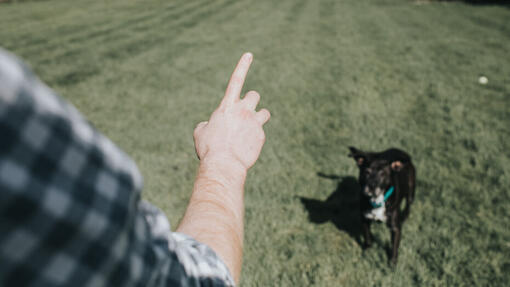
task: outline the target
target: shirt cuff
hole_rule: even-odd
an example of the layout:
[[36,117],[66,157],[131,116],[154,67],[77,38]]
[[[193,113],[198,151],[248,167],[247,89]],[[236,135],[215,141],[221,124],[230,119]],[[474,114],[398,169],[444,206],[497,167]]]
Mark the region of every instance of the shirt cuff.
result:
[[164,213],[159,209],[146,201],[142,200],[139,205],[139,210],[143,215],[148,223],[152,237],[156,239],[163,239],[168,241],[168,247],[171,252],[175,253],[179,262],[185,271],[188,277],[196,278],[200,281],[209,281],[211,286],[235,286],[234,281],[226,265],[211,248],[189,236],[181,233],[171,231],[169,223]]

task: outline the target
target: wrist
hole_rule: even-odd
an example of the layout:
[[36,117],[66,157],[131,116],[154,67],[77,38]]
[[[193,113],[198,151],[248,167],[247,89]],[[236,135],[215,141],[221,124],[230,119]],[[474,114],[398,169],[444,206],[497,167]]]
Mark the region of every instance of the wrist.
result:
[[201,175],[219,182],[223,185],[228,186],[244,185],[247,173],[247,169],[241,162],[237,160],[227,156],[216,155],[214,156],[207,156],[200,160],[199,175]]

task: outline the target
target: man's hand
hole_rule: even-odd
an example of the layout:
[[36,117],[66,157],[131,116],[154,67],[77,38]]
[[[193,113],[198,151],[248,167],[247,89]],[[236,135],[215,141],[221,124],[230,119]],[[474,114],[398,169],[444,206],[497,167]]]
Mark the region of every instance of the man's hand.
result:
[[249,91],[241,101],[240,94],[253,57],[251,53],[247,53],[242,56],[233,73],[230,80],[224,97],[218,108],[212,114],[208,122],[202,122],[197,125],[194,132],[195,146],[198,157],[202,160],[206,159],[210,162],[215,162],[237,166],[240,166],[247,170],[255,163],[260,153],[265,140],[265,135],[262,127],[270,118],[269,110],[263,109],[257,112],[255,110],[260,98],[259,94],[254,91]]

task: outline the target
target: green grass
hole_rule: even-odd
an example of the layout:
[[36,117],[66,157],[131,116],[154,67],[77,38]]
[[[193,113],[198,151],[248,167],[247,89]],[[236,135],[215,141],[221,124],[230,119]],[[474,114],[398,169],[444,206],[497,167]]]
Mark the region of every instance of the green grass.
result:
[[[262,96],[261,105],[272,111],[272,120],[266,125],[267,141],[259,161],[250,172],[246,186],[246,230],[242,286],[504,286],[510,281],[510,53],[510,8],[501,6],[475,6],[459,3],[435,3],[398,0],[245,1],[153,0],[75,1],[54,0],[0,4],[0,45],[25,59],[45,82],[78,107],[91,122],[135,159],[145,179],[144,197],[163,208],[175,227],[182,215],[189,196],[198,162],[194,152],[192,133],[195,124],[206,119],[219,102],[234,66],[242,52],[251,51],[256,56],[245,88],[258,90]],[[371,151],[400,146],[412,155],[418,172],[417,195],[410,218],[404,225],[399,264],[395,270],[388,267],[385,248],[389,241],[389,232],[384,225],[375,225],[376,246],[363,252],[354,238],[342,228],[342,217],[353,200],[347,196],[357,170],[353,161],[347,156],[349,144]],[[300,198],[314,199],[324,210],[306,208]],[[481,74],[489,78],[488,86],[477,84]],[[334,175],[339,179],[322,178],[318,173]]]

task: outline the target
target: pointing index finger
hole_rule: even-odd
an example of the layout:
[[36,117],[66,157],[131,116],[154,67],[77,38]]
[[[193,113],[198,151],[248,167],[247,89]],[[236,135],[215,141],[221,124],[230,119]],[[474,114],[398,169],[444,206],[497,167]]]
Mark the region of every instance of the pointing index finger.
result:
[[222,101],[222,105],[230,105],[240,99],[240,94],[247,74],[252,61],[253,57],[251,53],[245,53],[241,58],[238,63],[231,77],[227,87],[225,95]]

